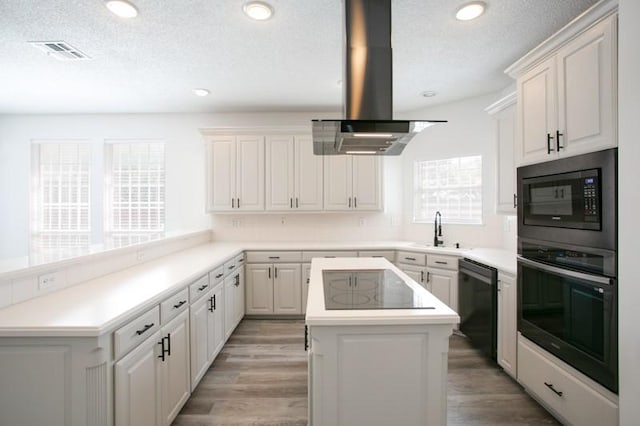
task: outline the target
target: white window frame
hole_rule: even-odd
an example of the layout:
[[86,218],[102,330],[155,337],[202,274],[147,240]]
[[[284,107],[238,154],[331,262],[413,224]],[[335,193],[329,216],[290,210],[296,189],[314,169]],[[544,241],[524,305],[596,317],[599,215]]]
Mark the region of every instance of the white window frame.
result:
[[[158,139],[113,139],[104,141],[104,214],[103,221],[105,245],[111,247],[120,247],[156,239],[164,235],[166,227],[166,144],[164,140]],[[153,228],[127,227],[118,229],[113,219],[115,206],[114,197],[114,148],[126,145],[148,145],[152,144],[161,144],[163,149],[162,174],[162,185],[155,187],[158,191],[158,201],[154,202],[147,200],[149,212],[154,204],[161,209],[162,219],[160,225]],[[142,201],[138,200],[135,207],[131,211],[136,210],[140,213],[143,209]],[[160,215],[160,210],[155,212]],[[160,198],[160,188],[162,193]],[[137,181],[140,182],[140,176]]]
[[[88,139],[35,139],[30,141],[31,157],[30,205],[29,248],[30,256],[34,262],[49,260],[55,260],[88,253],[92,242],[92,217],[94,206],[92,202],[93,190],[93,147]],[[81,209],[86,209],[87,221],[87,229],[50,229],[43,227],[44,205],[42,166],[41,156],[43,147],[52,145],[73,145],[87,147],[87,199],[86,203],[78,201],[76,207],[78,215]],[[68,201],[66,206],[70,209],[74,207],[72,202]],[[44,244],[48,238],[52,243]],[[75,238],[76,242],[72,243]]]
[[[432,160],[415,160],[413,168],[413,187],[414,191],[413,204],[413,223],[433,223],[436,211],[440,211],[442,215],[442,223],[462,225],[484,225],[483,168],[482,155],[474,155]],[[455,213],[446,211],[453,208],[447,200],[447,191],[463,191],[465,190],[474,191],[480,196],[479,217],[462,218],[460,209]],[[479,158],[480,165],[477,176],[474,177],[480,181],[459,183],[463,176],[453,175],[447,171],[459,164],[461,160]],[[426,209],[421,209],[419,198],[423,196],[425,191],[442,191],[445,201],[432,207],[428,205]],[[424,182],[420,182],[419,169],[426,163],[431,163],[426,166],[435,167],[436,171],[435,181],[431,187],[423,186]],[[450,184],[444,183],[445,181],[454,183]]]

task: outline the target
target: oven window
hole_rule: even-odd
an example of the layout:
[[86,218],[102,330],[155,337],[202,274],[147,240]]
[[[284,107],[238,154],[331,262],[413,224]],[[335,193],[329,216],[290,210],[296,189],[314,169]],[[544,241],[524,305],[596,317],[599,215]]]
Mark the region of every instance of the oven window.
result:
[[604,360],[604,340],[605,318],[604,295],[594,287],[578,280],[549,273],[526,267],[522,267],[522,318],[531,324],[582,350],[600,360]]

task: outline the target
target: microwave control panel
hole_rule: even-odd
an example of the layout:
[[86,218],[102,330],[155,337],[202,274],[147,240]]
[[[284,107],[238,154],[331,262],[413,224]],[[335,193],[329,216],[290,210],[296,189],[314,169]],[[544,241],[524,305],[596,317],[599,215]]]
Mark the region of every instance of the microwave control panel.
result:
[[583,191],[584,203],[584,210],[585,220],[593,221],[597,221],[598,217],[598,196],[597,179],[594,177],[588,177],[584,179]]

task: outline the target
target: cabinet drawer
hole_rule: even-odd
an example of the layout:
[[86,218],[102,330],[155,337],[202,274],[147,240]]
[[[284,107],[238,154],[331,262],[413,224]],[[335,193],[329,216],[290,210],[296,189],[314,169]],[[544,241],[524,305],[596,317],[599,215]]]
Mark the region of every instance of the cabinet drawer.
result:
[[[571,368],[567,366],[563,368],[559,365],[563,362],[556,360],[552,360],[552,356],[521,336],[518,336],[518,380],[567,423],[578,425],[609,425],[618,424],[618,405],[605,397],[571,372]],[[594,387],[599,385],[593,383]]]
[[441,269],[458,270],[458,258],[453,256],[437,255],[429,254],[427,257],[427,266]]
[[189,286],[189,290],[190,302],[193,303],[196,301],[210,289],[209,275],[204,275]]
[[246,254],[242,253],[238,255],[237,255],[234,260],[235,260],[236,268],[241,268],[244,266],[245,262],[245,255]]
[[427,256],[423,253],[410,252],[404,251],[397,251],[396,261],[397,263],[410,264],[421,266],[425,266],[427,261]]
[[217,284],[223,281],[224,279],[224,265],[221,265],[209,273],[209,280],[211,284],[215,286]]
[[310,262],[312,258],[329,258],[352,257],[358,257],[358,251],[303,251],[302,254],[302,262]]
[[162,302],[160,306],[161,321],[162,325],[167,323],[181,312],[187,309],[189,305],[188,300],[189,289],[185,287],[184,289]]
[[236,260],[237,259],[233,258],[224,263],[224,272],[225,276],[227,276],[231,274],[235,271],[236,267]]
[[114,332],[114,353],[115,359],[118,359],[130,350],[142,342],[148,337],[154,334],[160,327],[160,314],[159,305],[155,307],[136,318]]
[[385,258],[390,262],[395,262],[395,252],[393,251],[374,250],[370,251],[359,251],[358,253],[358,257],[381,257]]
[[256,251],[252,252],[247,252],[247,263],[266,263],[289,262],[300,262],[302,258],[302,253],[299,251]]

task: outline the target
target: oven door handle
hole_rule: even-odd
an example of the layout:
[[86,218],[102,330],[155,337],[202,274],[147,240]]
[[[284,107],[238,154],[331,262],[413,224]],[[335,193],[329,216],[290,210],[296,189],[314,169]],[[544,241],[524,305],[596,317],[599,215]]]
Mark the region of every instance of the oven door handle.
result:
[[516,260],[520,263],[531,267],[540,270],[552,273],[559,275],[587,281],[605,285],[611,285],[611,279],[607,277],[594,275],[565,269],[544,264],[528,259],[518,255]]

